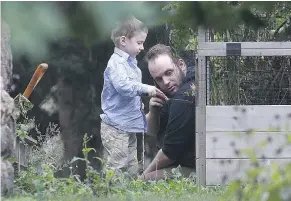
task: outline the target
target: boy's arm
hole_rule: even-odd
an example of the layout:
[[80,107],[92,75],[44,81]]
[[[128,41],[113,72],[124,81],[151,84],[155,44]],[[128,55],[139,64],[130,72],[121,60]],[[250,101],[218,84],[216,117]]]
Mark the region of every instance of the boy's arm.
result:
[[107,72],[111,82],[116,90],[117,90],[117,92],[123,96],[134,97],[134,96],[147,95],[152,91],[153,91],[155,87],[150,85],[144,84],[133,79],[128,76],[125,68],[123,64],[119,64],[115,62],[108,67]]

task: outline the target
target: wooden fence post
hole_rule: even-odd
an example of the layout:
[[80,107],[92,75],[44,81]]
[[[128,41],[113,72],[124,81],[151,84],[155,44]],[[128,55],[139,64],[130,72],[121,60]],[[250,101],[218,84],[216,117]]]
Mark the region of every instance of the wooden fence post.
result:
[[[196,104],[196,141],[196,169],[197,177],[198,181],[197,182],[199,186],[206,187],[206,57],[198,55],[198,66],[195,77],[197,87]],[[204,28],[199,27],[198,32],[198,49],[200,48],[200,44],[206,42],[206,33]]]

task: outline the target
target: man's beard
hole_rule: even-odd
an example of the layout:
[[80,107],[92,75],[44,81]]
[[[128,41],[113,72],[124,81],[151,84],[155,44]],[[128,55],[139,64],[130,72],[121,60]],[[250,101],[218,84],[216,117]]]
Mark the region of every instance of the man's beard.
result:
[[178,68],[177,75],[175,76],[178,76],[178,83],[177,90],[175,92],[169,93],[165,93],[166,96],[170,98],[174,96],[179,90],[179,89],[183,83],[186,78],[186,76],[184,72],[183,73],[182,69]]

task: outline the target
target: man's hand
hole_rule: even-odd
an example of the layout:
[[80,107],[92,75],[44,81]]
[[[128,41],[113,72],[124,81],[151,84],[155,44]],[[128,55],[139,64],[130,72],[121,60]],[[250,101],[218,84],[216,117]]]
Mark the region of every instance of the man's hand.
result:
[[168,98],[164,99],[166,98],[154,97],[152,97],[149,102],[149,111],[153,114],[158,114],[166,101],[167,99],[168,101]]
[[152,136],[156,135],[160,128],[160,115],[161,109],[168,98],[158,97],[152,97],[149,102],[149,112],[146,116],[146,117],[148,124],[148,130],[147,134]]

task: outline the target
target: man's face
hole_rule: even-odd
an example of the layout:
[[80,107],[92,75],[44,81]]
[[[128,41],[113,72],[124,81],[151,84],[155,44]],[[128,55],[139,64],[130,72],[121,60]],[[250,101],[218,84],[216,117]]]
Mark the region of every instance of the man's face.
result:
[[149,61],[148,64],[149,71],[151,75],[157,84],[163,92],[171,95],[175,93],[176,92],[180,86],[186,74],[186,66],[183,60],[179,60],[177,64],[174,64],[171,58],[167,55],[159,55],[158,57],[154,59]]
[[145,32],[136,32],[133,36],[132,38],[125,37],[124,40],[124,48],[125,50],[130,56],[135,57],[143,50],[144,50],[144,46],[143,45],[146,39],[147,35]]

